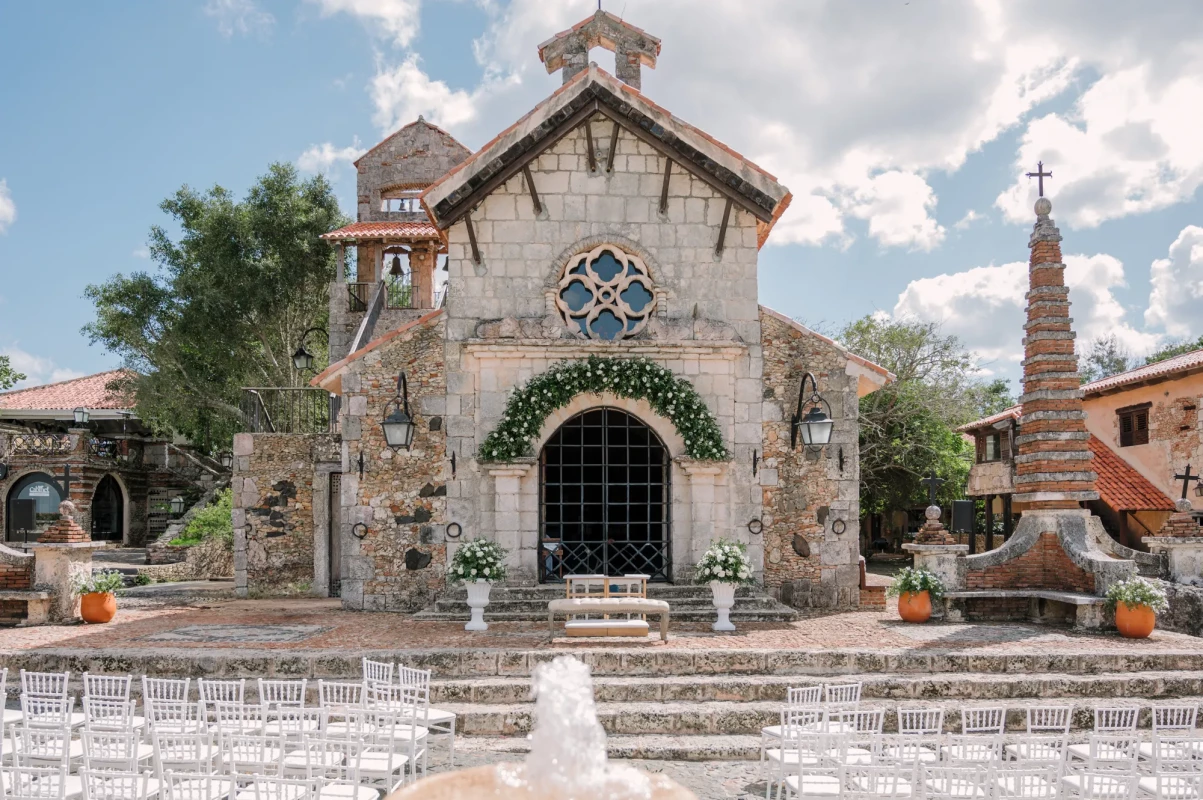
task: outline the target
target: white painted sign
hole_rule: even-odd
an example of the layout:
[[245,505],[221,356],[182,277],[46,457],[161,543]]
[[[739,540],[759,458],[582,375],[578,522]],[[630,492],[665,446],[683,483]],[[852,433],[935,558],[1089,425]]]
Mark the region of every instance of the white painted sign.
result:
[[51,495],[51,488],[48,484],[41,483],[37,484],[33,484],[29,487],[28,496],[31,497],[42,497],[49,498]]

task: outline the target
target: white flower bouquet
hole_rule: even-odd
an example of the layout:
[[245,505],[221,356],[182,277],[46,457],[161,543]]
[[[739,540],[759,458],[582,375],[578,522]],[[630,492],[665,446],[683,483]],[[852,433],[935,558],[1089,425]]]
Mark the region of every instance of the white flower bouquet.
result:
[[721,539],[712,543],[698,563],[696,569],[695,582],[702,584],[708,584],[714,581],[735,584],[749,584],[753,582],[752,573],[752,566],[747,554],[746,545]]
[[448,574],[452,583],[471,582],[482,579],[497,583],[505,579],[506,574],[505,559],[508,552],[495,542],[480,537],[464,544],[457,549],[452,559]]

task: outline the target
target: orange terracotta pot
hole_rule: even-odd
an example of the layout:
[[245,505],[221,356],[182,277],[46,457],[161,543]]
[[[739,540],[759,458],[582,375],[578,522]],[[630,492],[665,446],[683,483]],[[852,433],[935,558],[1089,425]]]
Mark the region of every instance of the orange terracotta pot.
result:
[[117,610],[116,596],[112,593],[97,593],[82,594],[81,598],[80,611],[82,619],[86,622],[92,624],[109,623],[114,617]]
[[903,621],[914,623],[923,623],[929,620],[932,614],[932,606],[929,591],[925,590],[917,593],[901,593],[898,600],[898,610]]
[[1116,626],[1122,636],[1129,638],[1147,638],[1155,628],[1156,614],[1154,610],[1146,605],[1141,604],[1131,607],[1121,602],[1116,604],[1115,620]]

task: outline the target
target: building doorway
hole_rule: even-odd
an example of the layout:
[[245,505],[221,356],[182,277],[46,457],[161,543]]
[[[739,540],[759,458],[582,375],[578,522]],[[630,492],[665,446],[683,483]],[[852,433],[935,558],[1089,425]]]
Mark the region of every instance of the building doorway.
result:
[[341,540],[341,495],[342,473],[331,473],[329,477],[328,514],[327,532],[328,542],[328,597],[341,597],[341,577],[342,573]]
[[105,475],[98,484],[93,497],[91,510],[92,524],[91,536],[93,540],[122,542],[124,533],[125,504],[123,491],[117,481],[110,475]]
[[540,522],[539,581],[546,583],[562,582],[565,576],[583,574],[645,574],[655,581],[667,581],[671,571],[670,463],[668,451],[656,433],[639,419],[623,411],[610,408],[590,409],[566,421],[545,444],[540,455]]
[[23,476],[11,488],[7,500],[5,537],[8,542],[34,542],[44,530],[59,519],[59,505],[63,499],[59,485],[53,477],[45,473],[38,472]]

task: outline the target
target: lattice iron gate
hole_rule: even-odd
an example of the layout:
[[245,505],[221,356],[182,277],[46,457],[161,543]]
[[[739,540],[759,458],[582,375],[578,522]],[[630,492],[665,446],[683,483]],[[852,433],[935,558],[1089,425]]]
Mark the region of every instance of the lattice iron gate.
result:
[[540,540],[539,579],[546,583],[562,582],[565,576],[580,574],[646,574],[656,581],[667,581],[671,572],[671,498],[669,453],[659,438],[644,422],[618,409],[592,409],[570,419],[546,442],[540,457]]
[[341,597],[341,571],[342,567],[341,540],[341,493],[342,473],[331,473],[329,477],[328,518],[328,553],[329,597]]

